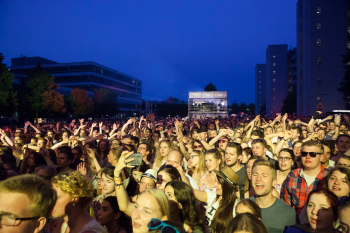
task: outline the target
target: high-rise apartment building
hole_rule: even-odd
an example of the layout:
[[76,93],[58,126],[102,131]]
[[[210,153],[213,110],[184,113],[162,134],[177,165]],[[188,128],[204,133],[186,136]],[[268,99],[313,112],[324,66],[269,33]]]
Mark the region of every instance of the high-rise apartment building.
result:
[[343,67],[341,55],[345,55],[349,52],[350,46],[350,8],[350,4],[348,0],[338,0],[334,1],[324,0],[299,0],[297,3],[297,59],[298,66],[297,79],[297,115],[313,115],[320,103],[323,107],[321,111],[326,112],[332,110],[336,110],[345,109],[346,105],[341,95],[338,91],[339,85],[343,78],[345,70]]
[[255,114],[259,114],[262,107],[266,105],[266,64],[256,64],[255,69]]
[[266,115],[273,115],[281,112],[281,108],[283,104],[283,100],[286,98],[288,91],[288,47],[285,43],[280,45],[269,45],[266,51]]
[[31,71],[40,62],[42,68],[55,77],[55,82],[61,86],[57,90],[64,95],[69,95],[72,89],[78,88],[86,90],[89,95],[93,95],[93,91],[96,89],[108,89],[118,94],[119,112],[118,117],[123,117],[126,112],[131,111],[135,112],[141,110],[142,81],[112,69],[91,61],[87,62],[59,63],[40,57],[23,57],[19,58],[11,58],[11,67],[8,67],[17,79],[25,78]]

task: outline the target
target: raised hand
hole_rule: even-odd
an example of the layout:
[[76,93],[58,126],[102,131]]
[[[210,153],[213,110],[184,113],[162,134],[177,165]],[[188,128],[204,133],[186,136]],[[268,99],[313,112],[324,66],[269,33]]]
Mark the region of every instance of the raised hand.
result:
[[292,133],[293,132],[289,131],[286,130],[284,134],[284,139],[288,140],[289,139],[292,137]]
[[84,120],[84,118],[80,119],[79,120],[80,124],[83,124]]
[[135,152],[131,151],[132,152],[127,151],[123,151],[115,167],[114,173],[115,177],[118,177],[121,171],[126,167],[131,168],[136,167],[132,165],[128,165],[128,163],[134,160],[134,158],[130,159],[127,159]]
[[95,155],[94,151],[93,151],[89,148],[87,149],[86,149],[88,156],[92,159],[96,158],[95,157]]
[[333,118],[333,116],[331,115],[327,117],[326,120],[332,120]]
[[127,124],[132,124],[133,123],[133,119],[131,117],[127,122]]
[[77,167],[77,171],[81,173],[81,174],[85,176],[87,172],[86,165],[85,167],[85,162],[80,162],[82,163],[79,163]]
[[219,124],[219,120],[217,118],[215,121],[216,126],[217,125]]
[[288,117],[288,115],[289,114],[285,113],[282,119],[283,122],[285,122]]
[[99,128],[102,128],[103,124],[103,122],[100,122],[99,124]]
[[93,128],[97,126],[97,123],[92,123],[92,126],[91,127]]

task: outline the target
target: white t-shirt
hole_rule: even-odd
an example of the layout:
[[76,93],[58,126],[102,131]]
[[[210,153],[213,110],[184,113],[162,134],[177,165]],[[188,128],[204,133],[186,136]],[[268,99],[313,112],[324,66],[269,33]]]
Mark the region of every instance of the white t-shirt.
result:
[[307,186],[309,186],[315,181],[316,177],[309,176],[304,173],[303,174],[304,178],[307,184]]
[[[206,201],[207,206],[206,213],[206,225],[209,226],[210,226],[213,218],[217,209],[219,206],[219,201],[217,201],[214,203],[213,203],[217,196],[216,192],[215,191],[205,190],[207,194],[207,203]],[[239,199],[237,198],[234,205],[233,212],[233,219],[235,216],[235,211],[236,207],[239,202]]]
[[199,187],[197,182],[190,176],[186,173],[185,174],[185,175],[187,179],[190,183],[193,189],[199,190]]

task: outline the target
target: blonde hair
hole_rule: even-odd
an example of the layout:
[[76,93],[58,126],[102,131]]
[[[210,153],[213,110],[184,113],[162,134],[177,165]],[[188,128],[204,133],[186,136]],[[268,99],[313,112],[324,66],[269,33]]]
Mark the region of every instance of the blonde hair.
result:
[[156,189],[147,189],[141,193],[141,195],[145,193],[149,193],[150,194],[154,197],[156,201],[159,206],[162,216],[166,216],[169,222],[170,218],[170,210],[169,203],[168,199],[163,191]]
[[12,177],[0,182],[0,193],[20,193],[26,195],[31,203],[30,207],[31,217],[44,217],[49,218],[55,205],[57,198],[57,194],[52,188],[50,183],[42,178],[35,175],[26,174]]
[[63,172],[56,176],[52,178],[52,184],[54,184],[58,188],[64,192],[75,198],[78,198],[78,202],[81,206],[82,208],[86,208],[90,203],[93,199],[93,187],[91,183],[86,177],[82,175],[77,171],[66,171],[68,172]]
[[204,153],[198,150],[194,150],[190,153],[196,153],[198,155],[199,159],[197,167],[194,169],[192,170],[191,168],[192,175],[196,172],[201,176],[203,176],[206,172],[205,162]]
[[165,140],[163,140],[159,142],[159,146],[156,152],[155,162],[153,163],[155,163],[157,168],[159,168],[161,165],[163,160],[162,156],[160,152],[160,147],[162,143],[166,143],[167,144],[169,148],[169,153],[173,148],[174,150],[174,145],[171,141]]
[[277,178],[277,173],[275,167],[272,163],[271,161],[267,160],[265,160],[260,157],[261,158],[259,158],[253,163],[252,172],[253,174],[253,170],[258,166],[266,166],[270,168],[270,171],[272,176],[272,180],[278,179]]

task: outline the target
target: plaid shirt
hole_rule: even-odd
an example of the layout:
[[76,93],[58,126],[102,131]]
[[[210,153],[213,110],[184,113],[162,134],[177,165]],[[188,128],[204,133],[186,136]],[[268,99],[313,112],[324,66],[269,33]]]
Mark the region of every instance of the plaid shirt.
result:
[[280,196],[283,201],[288,205],[296,209],[297,213],[300,214],[310,192],[318,188],[322,187],[324,182],[323,178],[328,174],[328,170],[322,166],[320,172],[317,176],[314,182],[307,187],[306,181],[304,177],[304,173],[302,168],[299,168],[289,173],[286,179],[283,183],[281,190]]

